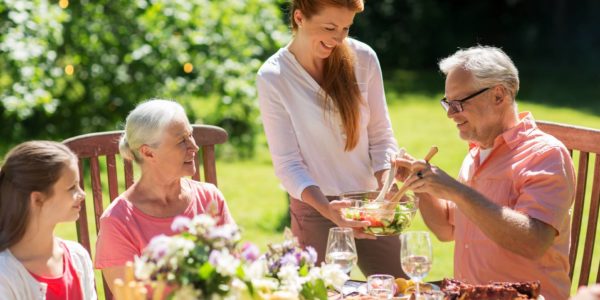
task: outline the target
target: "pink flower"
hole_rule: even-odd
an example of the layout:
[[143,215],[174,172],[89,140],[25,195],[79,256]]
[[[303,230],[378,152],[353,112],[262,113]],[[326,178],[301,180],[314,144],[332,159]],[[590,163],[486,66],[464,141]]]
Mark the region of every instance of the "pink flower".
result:
[[253,262],[254,261],[260,256],[260,252],[258,247],[255,245],[251,243],[246,243],[242,248],[242,252],[241,254],[243,258],[247,261]]

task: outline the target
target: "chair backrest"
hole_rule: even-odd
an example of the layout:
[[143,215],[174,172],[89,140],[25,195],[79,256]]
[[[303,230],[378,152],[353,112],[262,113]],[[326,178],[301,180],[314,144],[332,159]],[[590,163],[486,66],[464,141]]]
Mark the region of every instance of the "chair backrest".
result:
[[[574,286],[588,285],[591,279],[592,262],[599,259],[594,259],[595,240],[597,228],[600,197],[600,130],[543,121],[536,121],[538,127],[543,131],[552,135],[564,143],[569,150],[576,166],[576,191],[572,213],[571,232],[571,241],[569,254],[570,268],[569,275]],[[600,266],[595,270],[597,283],[600,279],[597,275],[600,271]],[[582,250],[580,246],[580,239],[585,239]],[[587,223],[587,228],[581,231],[583,223]],[[591,181],[591,192],[587,187]],[[600,252],[595,255],[600,257]],[[596,247],[597,253],[600,247]]]
[[[111,131],[105,132],[86,134],[70,138],[62,142],[78,156],[78,163],[80,175],[80,185],[84,190],[85,171],[88,171],[91,180],[92,200],[96,232],[90,232],[86,208],[87,197],[82,206],[80,217],[76,223],[78,241],[91,253],[90,234],[97,237],[100,216],[104,210],[103,182],[108,183],[108,200],[112,201],[122,192],[133,184],[134,170],[131,161],[122,159],[122,168],[121,187],[119,187],[117,160],[119,153],[118,143],[123,131]],[[195,142],[200,148],[202,162],[198,154],[195,159],[196,173],[191,177],[196,180],[201,180],[200,171],[200,164],[203,168],[204,181],[217,185],[214,145],[226,143],[228,136],[227,132],[219,127],[207,125],[192,125]],[[105,281],[103,280],[106,299],[113,299],[108,289]],[[102,162],[105,162],[106,174],[106,182],[102,178]],[[84,169],[85,161],[89,161],[89,170]]]

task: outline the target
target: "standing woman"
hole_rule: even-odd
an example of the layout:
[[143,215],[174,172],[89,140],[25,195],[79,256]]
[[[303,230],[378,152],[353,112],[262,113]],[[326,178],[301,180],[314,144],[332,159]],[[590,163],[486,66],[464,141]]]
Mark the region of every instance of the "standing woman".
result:
[[[290,10],[293,35],[291,42],[268,59],[258,71],[257,84],[261,114],[276,174],[292,198],[290,205],[293,232],[304,246],[312,246],[317,250],[319,262],[324,259],[328,229],[335,226],[362,227],[366,223],[345,220],[340,213],[341,202],[330,202],[343,192],[373,190],[381,187],[384,174],[390,169],[389,155],[397,151],[386,103],[380,66],[376,54],[368,45],[348,37],[348,32],[356,13],[364,9],[363,0],[292,0]],[[399,258],[399,241],[397,237],[373,237],[355,231],[355,236],[363,239],[356,241],[359,267],[365,275],[380,273],[403,276]]]
[[89,253],[78,243],[60,239],[54,235],[55,226],[61,222],[72,222],[78,219],[82,201],[86,198],[79,185],[79,175],[76,156],[65,146],[59,143],[46,141],[32,141],[19,144],[8,153],[0,171],[0,299],[67,299],[96,299],[93,268]]

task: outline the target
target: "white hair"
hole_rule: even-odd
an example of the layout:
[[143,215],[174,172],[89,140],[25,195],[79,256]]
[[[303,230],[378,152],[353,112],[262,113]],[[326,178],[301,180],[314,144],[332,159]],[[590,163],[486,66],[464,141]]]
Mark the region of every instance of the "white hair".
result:
[[158,99],[151,99],[137,105],[135,109],[130,112],[126,119],[125,130],[119,141],[119,151],[123,158],[135,161],[142,164],[142,159],[139,153],[139,148],[145,144],[156,148],[160,143],[166,126],[170,124],[176,116],[183,114],[187,118],[184,108],[181,105],[174,101]]
[[470,72],[475,77],[475,85],[479,88],[484,88],[500,84],[505,87],[511,95],[513,100],[515,99],[519,89],[519,78],[518,71],[513,62],[508,55],[499,48],[488,46],[477,46],[466,49],[462,49],[450,56],[439,61],[439,67],[442,72],[447,75],[456,68],[462,68]]

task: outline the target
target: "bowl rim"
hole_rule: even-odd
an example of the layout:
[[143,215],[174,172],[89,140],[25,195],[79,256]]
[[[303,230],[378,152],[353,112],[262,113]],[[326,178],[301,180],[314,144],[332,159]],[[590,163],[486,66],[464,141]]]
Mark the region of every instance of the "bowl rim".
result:
[[[353,199],[345,198],[342,196],[347,195],[357,195],[371,193],[379,193],[379,191],[373,190],[369,190],[365,191],[355,191],[347,192],[339,194],[339,200],[345,200],[355,202],[363,202],[368,203],[372,202],[373,199],[369,200],[365,200]],[[413,194],[413,199],[410,201],[398,201],[399,204],[404,203],[414,203],[415,207],[410,209],[413,210],[418,210],[419,206],[419,198],[417,195]],[[381,202],[387,203],[391,202],[390,200],[385,199]],[[356,209],[363,209],[360,207],[353,207]],[[373,211],[377,209],[371,209]]]

